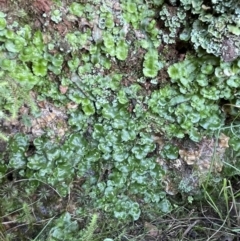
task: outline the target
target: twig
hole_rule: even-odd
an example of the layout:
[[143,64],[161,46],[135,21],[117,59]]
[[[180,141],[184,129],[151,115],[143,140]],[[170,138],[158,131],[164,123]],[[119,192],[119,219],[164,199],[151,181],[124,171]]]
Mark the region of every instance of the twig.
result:
[[195,225],[199,222],[201,221],[199,220],[197,220],[189,226],[185,231],[182,236],[183,239]]

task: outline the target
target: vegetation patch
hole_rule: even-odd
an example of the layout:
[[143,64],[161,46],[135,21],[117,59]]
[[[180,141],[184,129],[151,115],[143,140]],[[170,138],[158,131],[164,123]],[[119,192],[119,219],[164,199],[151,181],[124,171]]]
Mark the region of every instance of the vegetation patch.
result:
[[[231,240],[239,238],[239,161],[239,118],[240,64],[238,49],[240,4],[235,0],[206,2],[178,1],[107,1],[91,0],[83,2],[37,0],[30,6],[20,0],[4,6],[0,16],[0,116],[1,120],[0,133],[0,185],[1,216],[0,236],[4,240],[105,240]],[[20,10],[16,15],[16,5]]]

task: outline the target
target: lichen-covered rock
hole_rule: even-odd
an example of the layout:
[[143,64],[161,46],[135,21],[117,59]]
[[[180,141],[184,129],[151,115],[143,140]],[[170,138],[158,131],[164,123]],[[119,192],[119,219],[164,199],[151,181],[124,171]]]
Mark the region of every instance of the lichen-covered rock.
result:
[[160,30],[161,39],[166,43],[173,43],[179,38],[184,41],[190,41],[195,49],[204,49],[206,52],[222,58],[225,61],[231,61],[240,56],[240,37],[239,39],[240,31],[240,2],[235,0],[222,1],[214,0],[206,4],[202,1],[180,0],[180,6],[167,6],[165,3],[159,13],[161,24],[165,27]]

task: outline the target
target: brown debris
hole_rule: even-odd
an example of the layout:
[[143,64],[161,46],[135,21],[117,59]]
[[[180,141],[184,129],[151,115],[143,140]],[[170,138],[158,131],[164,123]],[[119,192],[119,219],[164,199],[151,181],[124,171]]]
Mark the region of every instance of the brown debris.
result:
[[190,150],[190,151],[183,150],[179,150],[179,154],[182,159],[189,165],[192,165],[199,159],[200,155],[199,151],[194,151]]
[[175,182],[170,178],[167,176],[165,176],[163,182],[164,187],[165,185],[165,192],[170,195],[176,195],[178,192],[177,186]]
[[68,28],[65,23],[57,23],[59,24],[55,25],[55,29],[58,31],[61,36],[65,36],[67,34],[68,30]]
[[7,0],[0,0],[0,6],[1,10],[7,7]]
[[52,3],[50,0],[36,0],[33,2],[33,6],[36,11],[40,13],[49,13],[51,9]]

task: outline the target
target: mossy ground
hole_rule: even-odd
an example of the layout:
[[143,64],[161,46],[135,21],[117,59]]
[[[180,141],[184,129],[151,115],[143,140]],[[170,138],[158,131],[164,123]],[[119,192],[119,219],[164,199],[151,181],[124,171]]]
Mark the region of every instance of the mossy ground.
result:
[[[1,158],[1,180],[0,239],[5,241],[10,240],[94,240],[145,241],[156,240],[239,240],[239,173],[238,161],[238,155],[228,148],[228,132],[203,132],[201,141],[194,143],[187,134],[184,138],[169,137],[158,122],[158,116],[146,114],[151,110],[147,104],[153,93],[169,85],[174,86],[168,74],[168,67],[175,63],[182,62],[190,52],[194,54],[191,44],[180,41],[170,45],[162,43],[153,50],[162,53],[156,70],[154,60],[144,59],[149,49],[138,46],[140,40],[146,37],[152,45],[158,44],[153,28],[144,27],[144,31],[136,30],[134,21],[124,26],[119,35],[114,32],[120,29],[103,32],[99,25],[93,25],[95,21],[101,21],[90,11],[99,11],[99,1],[84,1],[78,2],[41,0],[31,1],[2,1],[0,3],[2,11],[7,14],[7,24],[15,31],[19,26],[30,25],[33,32],[42,32],[44,46],[48,46],[48,50],[41,49],[41,56],[36,57],[38,62],[26,61],[26,66],[41,80],[28,91],[33,103],[29,103],[23,95],[19,97],[24,103],[19,106],[18,118],[8,118],[10,107],[0,102],[6,116],[2,119],[1,132],[9,137],[9,142],[0,142]],[[120,1],[114,1],[112,8],[115,23],[121,26],[120,11],[132,12],[136,6],[130,2],[123,11],[120,7]],[[101,9],[99,17],[107,20],[105,24],[111,29],[112,21],[107,11]],[[81,3],[93,7],[87,9],[89,18],[81,17]],[[116,52],[112,52],[111,34],[121,38],[116,46]],[[150,27],[151,18],[158,18],[153,15],[145,20]],[[226,122],[224,128],[228,128],[233,121],[231,116],[231,121]],[[80,31],[83,35],[66,35]],[[85,77],[80,80],[76,73]],[[67,10],[71,4],[71,15]],[[172,122],[168,118],[164,125]],[[129,46],[126,54],[125,43]],[[88,40],[90,31],[92,40]],[[231,127],[233,133],[237,128]],[[46,60],[48,64],[48,70],[45,65]]]

